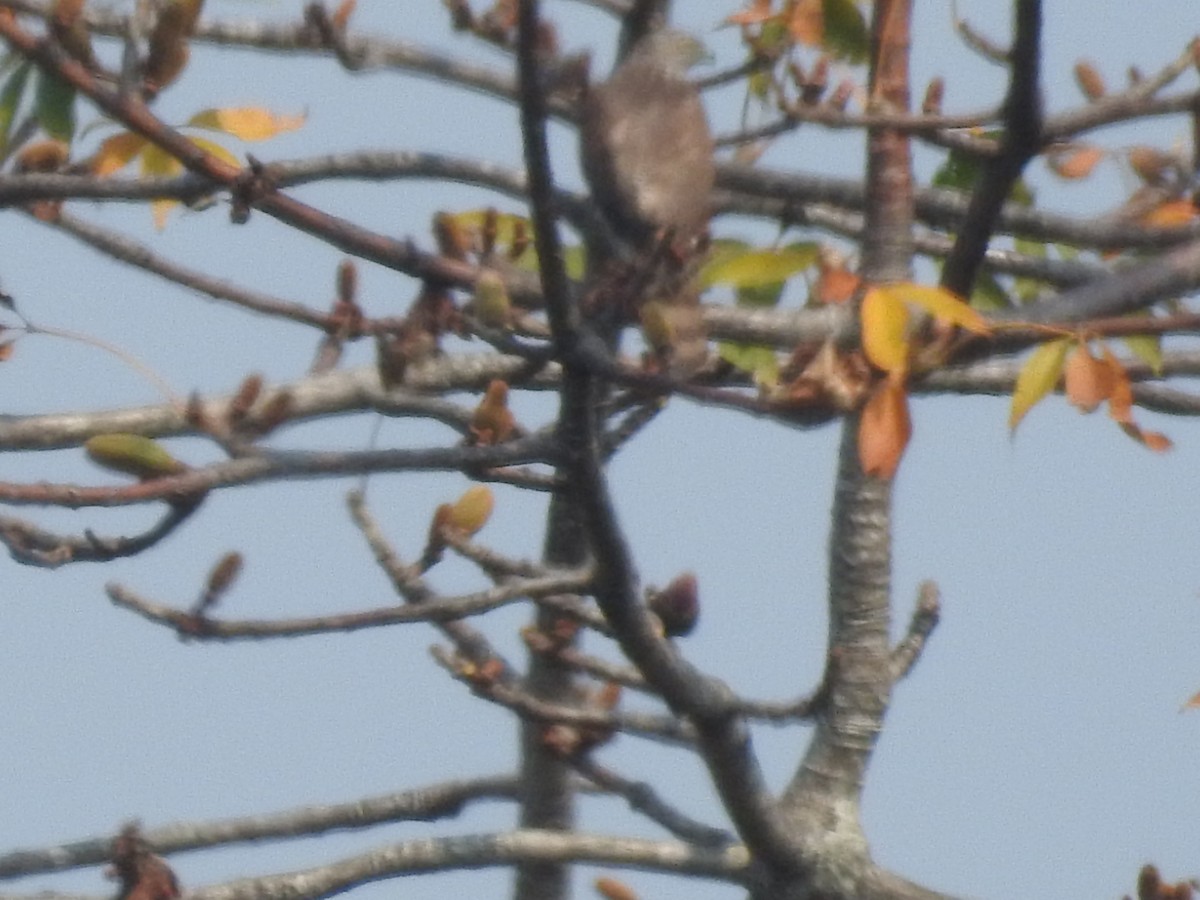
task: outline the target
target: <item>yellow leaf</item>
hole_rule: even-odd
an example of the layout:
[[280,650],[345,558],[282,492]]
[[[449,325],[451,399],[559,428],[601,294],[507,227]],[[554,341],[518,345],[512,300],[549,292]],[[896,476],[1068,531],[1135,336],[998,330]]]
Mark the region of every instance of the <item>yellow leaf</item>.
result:
[[124,132],[110,137],[101,143],[92,161],[92,172],[99,177],[109,176],[129,164],[147,144],[146,138],[132,132]]
[[977,334],[989,334],[990,326],[980,313],[968,305],[962,298],[945,288],[925,286],[906,282],[887,284],[878,288],[899,300],[919,307],[940,321],[958,326]]
[[183,171],[183,165],[174,157],[164,151],[156,145],[147,142],[141,154],[141,173],[146,176],[157,177],[176,175]]
[[[183,164],[154,144],[147,142],[141,154],[141,173],[146,176],[163,177],[180,174],[183,170]],[[160,198],[152,201],[151,207],[154,224],[159,231],[164,230],[170,210],[178,204],[177,200]]]
[[[499,250],[512,263],[521,269],[536,270],[537,262],[532,224],[528,218],[517,214],[501,212],[493,208],[483,208],[452,213],[444,212],[436,214],[434,228],[440,251],[445,255],[464,260],[469,253],[478,253],[488,257]],[[574,259],[568,258],[568,265],[577,267],[576,272],[581,271],[582,257],[576,253]]]
[[229,150],[216,142],[203,138],[192,136],[188,139],[211,155],[215,156],[235,168],[242,168],[242,162]]
[[170,211],[180,203],[172,199],[156,199],[151,202],[152,219],[156,230],[161,231],[165,229]]
[[861,316],[863,349],[870,362],[878,368],[889,373],[902,373],[907,370],[909,350],[907,336],[908,312],[904,302],[889,291],[878,287],[874,287],[867,290],[862,303]]
[[489,488],[483,485],[475,485],[470,488],[453,504],[447,516],[445,524],[469,536],[473,535],[483,528],[490,517],[494,503],[493,495]]
[[910,438],[912,429],[903,377],[891,374],[873,390],[862,411],[858,436],[858,448],[860,463],[865,474],[886,479],[893,478]]
[[299,129],[304,123],[306,118],[303,114],[290,116],[278,115],[260,107],[209,108],[192,116],[186,123],[192,126],[225,132],[246,141],[258,141],[270,139],[282,133]]
[[1030,409],[1055,387],[1062,373],[1067,352],[1075,342],[1068,337],[1043,344],[1034,351],[1022,367],[1017,379],[1010,410],[1009,427],[1013,431]]

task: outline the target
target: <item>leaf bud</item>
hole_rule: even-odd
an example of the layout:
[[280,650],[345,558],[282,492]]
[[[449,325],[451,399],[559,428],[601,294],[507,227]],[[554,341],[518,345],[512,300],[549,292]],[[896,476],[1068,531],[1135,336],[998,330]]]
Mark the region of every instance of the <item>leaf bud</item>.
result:
[[93,436],[85,442],[84,447],[89,458],[98,465],[111,471],[134,475],[143,481],[182,473],[189,467],[177,460],[157,442],[141,435],[126,433],[111,433]]
[[510,327],[512,310],[506,284],[500,274],[494,270],[485,268],[480,271],[476,280],[471,308],[474,315],[484,324],[490,327],[500,329]]

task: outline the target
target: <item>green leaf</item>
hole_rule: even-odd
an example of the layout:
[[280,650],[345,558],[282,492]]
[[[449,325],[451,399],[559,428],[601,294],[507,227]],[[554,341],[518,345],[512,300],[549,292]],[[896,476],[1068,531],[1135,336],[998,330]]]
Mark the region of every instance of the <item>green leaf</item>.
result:
[[[1014,280],[1014,291],[1019,302],[1023,304],[1035,300],[1045,288],[1044,283],[1036,279],[1025,277],[1019,277]],[[1037,259],[1046,259],[1048,255],[1047,245],[1043,242],[1028,239],[1018,238],[1014,242],[1014,249],[1020,254]]]
[[13,122],[20,103],[29,74],[32,69],[32,64],[27,61],[18,64],[0,91],[0,153],[6,152]]
[[[984,172],[984,160],[954,149],[949,152],[945,161],[935,173],[932,182],[933,186],[968,193],[972,192]],[[1034,201],[1034,192],[1024,181],[1019,179],[1014,184],[1009,193],[1009,201],[1024,206],[1031,206]],[[1001,139],[1001,132],[989,131],[979,136],[985,138]]]
[[[568,277],[576,281],[582,281],[586,272],[586,263],[587,259],[586,250],[583,244],[566,246],[563,250],[563,261]],[[532,254],[534,258],[535,268],[536,270],[536,254]]]
[[747,308],[774,308],[778,303],[784,287],[784,283],[778,283],[742,288],[738,290],[736,300],[738,307]]
[[1009,193],[1009,201],[1024,207],[1030,207],[1034,205],[1035,199],[1035,195],[1033,190],[1024,179],[1018,179],[1013,185]]
[[740,370],[751,373],[756,383],[761,386],[774,386],[778,381],[779,365],[778,356],[774,350],[767,347],[729,342],[721,342],[718,346],[718,352],[720,357]]
[[804,242],[769,250],[746,250],[724,254],[707,265],[700,276],[704,285],[726,284],[741,289],[783,285],[786,280],[812,266],[818,261],[820,250],[818,244],[811,242]]
[[1011,401],[1009,424],[1010,430],[1014,431],[1027,412],[1056,386],[1062,374],[1067,352],[1077,344],[1073,339],[1065,338],[1045,343],[1036,348],[1024,363],[1019,373]]
[[1163,361],[1161,345],[1161,337],[1157,335],[1133,335],[1123,338],[1123,342],[1134,355],[1148,365],[1157,377],[1163,377]]
[[132,433],[111,433],[92,436],[85,442],[84,447],[89,458],[97,464],[112,471],[133,475],[143,480],[178,474],[186,470],[187,466],[174,458],[165,448],[152,439]]
[[72,86],[58,78],[43,71],[38,73],[38,80],[36,92],[35,116],[44,131],[53,138],[70,143],[74,134],[75,124],[74,108],[75,90]]
[[970,305],[974,308],[981,310],[999,310],[1009,308],[1011,304],[1007,293],[994,274],[988,271],[981,271],[977,276],[970,300]]
[[823,0],[824,34],[824,46],[837,56],[852,63],[859,64],[866,62],[869,57],[870,43],[868,29],[862,13],[853,0]]
[[981,173],[981,167],[978,159],[956,150],[951,150],[947,156],[945,162],[937,169],[932,180],[932,186],[964,192],[968,192],[972,190]]

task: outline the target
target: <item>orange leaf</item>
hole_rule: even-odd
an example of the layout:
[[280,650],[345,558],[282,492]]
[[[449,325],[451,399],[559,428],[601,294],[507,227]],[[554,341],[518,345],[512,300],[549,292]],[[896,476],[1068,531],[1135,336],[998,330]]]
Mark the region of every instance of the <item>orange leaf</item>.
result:
[[1173,443],[1170,438],[1159,432],[1141,431],[1141,440],[1151,450],[1157,452],[1165,452],[1173,448]]
[[1021,369],[1015,386],[1010,410],[1009,427],[1013,431],[1030,409],[1055,387],[1062,372],[1066,355],[1073,343],[1072,339],[1065,338],[1040,345],[1030,356]]
[[354,12],[356,5],[356,0],[342,0],[333,14],[330,19],[331,24],[336,31],[345,31],[350,17]]
[[1159,227],[1166,228],[1183,226],[1192,222],[1197,217],[1197,209],[1193,201],[1189,199],[1179,199],[1162,203],[1140,218],[1141,224],[1152,227]]
[[1108,398],[1110,416],[1122,429],[1128,435],[1155,452],[1165,452],[1173,447],[1172,441],[1162,433],[1145,431],[1132,420],[1133,396],[1131,383],[1124,365],[1112,353],[1108,347],[1103,347],[1103,365],[1107,368],[1112,385]]
[[638,900],[638,895],[629,887],[625,883],[610,877],[602,876],[595,879],[594,887],[597,892],[607,900]]
[[858,437],[859,461],[865,474],[887,479],[893,478],[911,435],[912,429],[903,379],[893,374],[876,386],[862,411]]
[[1051,170],[1061,178],[1071,180],[1086,178],[1104,157],[1105,152],[1102,148],[1091,145],[1071,145],[1061,150],[1047,155],[1047,163]]
[[893,294],[881,288],[872,287],[865,293],[860,314],[861,318],[863,349],[870,362],[879,369],[891,373],[905,373],[908,364],[909,344],[907,338],[908,313],[905,303]]
[[278,115],[259,107],[210,108],[194,115],[186,123],[192,126],[225,132],[246,141],[258,141],[272,138],[281,133],[298,129],[304,124],[306,118],[304,114],[291,116]]
[[1106,93],[1106,88],[1102,77],[1094,65],[1090,61],[1081,60],[1074,65],[1074,73],[1078,85],[1086,98],[1092,101],[1101,99]]
[[1109,412],[1113,420],[1123,425],[1132,424],[1133,395],[1129,378],[1124,366],[1106,346],[1103,350],[1103,364],[1107,368],[1110,385],[1107,396],[1109,403]]
[[1086,344],[1079,344],[1068,358],[1064,370],[1064,389],[1068,400],[1083,412],[1088,413],[1092,412],[1105,400],[1110,398],[1114,389],[1114,374],[1107,362],[1095,358],[1090,352]]
[[788,25],[790,33],[797,43],[813,47],[821,46],[824,36],[824,13],[822,0],[798,0],[794,8]]
[[824,304],[836,304],[843,303],[851,299],[861,284],[861,278],[847,267],[844,259],[838,254],[830,252],[822,252],[818,259],[818,277],[812,292],[815,301]]
[[1173,448],[1173,442],[1166,436],[1160,433],[1145,431],[1134,422],[1120,423],[1121,429],[1130,437],[1142,444],[1154,452],[1165,452]]
[[101,143],[92,161],[92,172],[99,177],[108,176],[127,166],[147,144],[146,138],[131,132],[125,132],[111,136]]
[[726,18],[725,24],[744,25],[760,24],[774,16],[771,10],[772,0],[755,0],[745,9]]
[[1200,708],[1200,691],[1191,697],[1183,706],[1180,711],[1182,711]]

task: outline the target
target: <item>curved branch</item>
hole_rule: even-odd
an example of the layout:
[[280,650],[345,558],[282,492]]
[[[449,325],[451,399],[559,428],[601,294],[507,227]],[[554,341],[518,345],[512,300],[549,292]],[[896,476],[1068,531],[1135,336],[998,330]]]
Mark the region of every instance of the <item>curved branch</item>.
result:
[[173,532],[199,508],[199,502],[172,504],[159,522],[143,533],[130,537],[103,537],[88,531],[81,536],[55,534],[23,520],[0,515],[0,540],[8,549],[13,559],[24,564],[48,568],[55,568],[73,562],[105,562],[114,559],[136,555],[152,547]]

